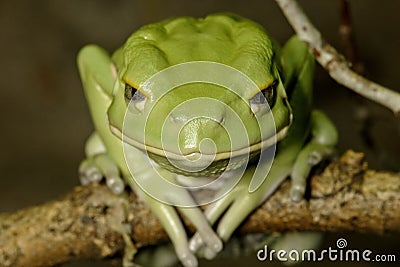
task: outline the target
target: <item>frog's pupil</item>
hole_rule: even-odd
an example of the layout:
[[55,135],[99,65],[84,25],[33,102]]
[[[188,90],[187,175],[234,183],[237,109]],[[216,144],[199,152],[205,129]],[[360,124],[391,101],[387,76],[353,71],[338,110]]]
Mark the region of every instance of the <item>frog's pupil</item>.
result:
[[274,93],[277,82],[275,82],[277,81],[273,82],[270,86],[263,90],[262,91],[263,94],[265,98],[269,104],[270,105],[274,104],[272,102],[275,94]]
[[125,84],[125,99],[129,101],[131,100],[136,91],[137,90],[128,84]]

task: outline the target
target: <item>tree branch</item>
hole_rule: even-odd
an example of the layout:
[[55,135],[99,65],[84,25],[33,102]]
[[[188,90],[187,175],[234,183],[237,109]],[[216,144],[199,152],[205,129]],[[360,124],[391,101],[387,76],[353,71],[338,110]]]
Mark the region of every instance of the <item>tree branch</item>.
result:
[[349,64],[344,57],[344,56],[337,52],[336,49],[326,42],[322,37],[320,32],[315,28],[299,5],[295,0],[275,0],[280,7],[288,21],[291,25],[301,40],[307,43],[311,51],[314,55],[316,59],[328,72],[331,77],[339,83],[359,94],[392,110],[396,116],[400,117],[400,94],[388,88],[382,86],[367,79],[353,71],[349,68]]
[[[119,197],[113,194],[103,185],[93,184],[85,187],[79,186],[58,200],[21,210],[14,213],[0,215],[0,266],[50,266],[78,258],[103,258],[124,250],[124,241],[118,231],[128,224],[130,228],[135,246],[140,247],[165,241],[167,237],[161,226],[149,209],[131,192]],[[240,229],[240,233],[304,230],[331,231],[351,231],[380,233],[391,232],[400,232],[400,174],[368,170],[362,153],[348,151],[337,161],[331,163],[320,173],[313,176],[310,181],[310,190],[308,199],[295,203],[290,200],[289,193],[290,181],[285,181],[271,198],[250,216]]]

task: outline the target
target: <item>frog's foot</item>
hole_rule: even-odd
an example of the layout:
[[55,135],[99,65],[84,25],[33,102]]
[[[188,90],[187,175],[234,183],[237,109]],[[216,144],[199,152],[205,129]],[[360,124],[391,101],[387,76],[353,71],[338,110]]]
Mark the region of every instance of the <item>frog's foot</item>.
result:
[[196,267],[198,263],[196,256],[189,249],[186,231],[183,226],[182,222],[176,210],[173,206],[160,202],[157,200],[146,194],[143,194],[144,201],[148,204],[152,211],[156,216],[167,233],[170,239],[174,246],[175,252],[182,265],[186,267]]
[[118,168],[111,158],[106,154],[101,153],[93,156],[89,157],[82,161],[79,168],[79,175],[80,181],[82,185],[86,185],[90,183],[97,182],[101,181],[104,176],[107,185],[111,190],[114,194],[120,194],[123,192],[125,185],[121,177],[120,176]]
[[196,204],[189,192],[186,189],[182,188],[172,192],[166,190],[167,197],[170,203],[187,203],[187,207],[174,207],[175,205],[166,204],[146,194],[142,195],[143,199],[150,207],[152,211],[157,217],[167,233],[174,246],[176,254],[183,266],[188,267],[196,267],[198,264],[197,259],[193,251],[190,250],[187,237],[187,233],[179,216],[177,210],[191,222],[197,230],[202,239],[204,246],[208,248],[208,249],[217,253],[222,249],[222,242],[211,226],[201,210]]
[[333,124],[325,114],[318,110],[314,110],[311,114],[312,139],[302,150],[299,154],[295,162],[291,176],[292,183],[290,193],[291,199],[296,202],[301,200],[304,195],[306,187],[306,181],[312,167],[316,165],[333,154],[335,145],[336,145],[338,138],[337,132]]
[[[224,241],[228,240],[233,232],[238,226],[248,215],[253,209],[259,205],[263,198],[263,197],[255,193],[249,194],[248,189],[249,179],[250,181],[252,175],[246,174],[232,190],[222,198],[211,204],[207,207],[204,213],[211,224],[214,224],[224,213],[224,215],[218,225],[217,230],[218,236]],[[201,256],[207,259],[213,259],[217,254],[217,252],[206,245],[203,236],[200,232],[196,232],[190,241],[189,244],[191,251],[196,252]]]
[[204,253],[200,253],[204,258],[211,259],[215,257],[223,248],[223,244],[221,240],[211,227],[207,219],[201,211],[201,210],[196,207],[194,208],[178,208],[185,216],[189,218],[192,224],[196,227],[197,231],[195,235],[198,239],[193,242],[200,241],[202,244],[192,244],[192,242],[187,245],[192,252],[196,252],[196,246],[201,245],[202,249],[203,249]]
[[[222,240],[227,241],[238,226],[261,201],[258,197],[254,198],[250,197],[247,191],[247,185],[242,186],[237,186],[227,195],[223,198],[213,203],[207,207],[205,214],[211,223],[215,223],[222,214],[226,211],[226,212],[219,223],[217,229],[217,234]],[[196,252],[201,256],[207,259],[214,259],[218,251],[214,250],[207,245],[202,234],[200,232],[196,232],[189,242],[190,251]]]
[[[194,201],[192,197],[187,190],[183,190],[179,195],[179,201],[184,201],[184,203],[188,203],[190,207],[178,207],[178,210],[186,217],[190,220],[197,230],[197,234],[201,239],[202,245],[207,253],[214,256],[220,252],[223,248],[223,244],[221,240],[216,233],[215,233],[206,217],[200,209],[196,206]],[[188,245],[189,249],[193,252],[196,252]],[[172,202],[175,196],[172,196],[171,198]]]

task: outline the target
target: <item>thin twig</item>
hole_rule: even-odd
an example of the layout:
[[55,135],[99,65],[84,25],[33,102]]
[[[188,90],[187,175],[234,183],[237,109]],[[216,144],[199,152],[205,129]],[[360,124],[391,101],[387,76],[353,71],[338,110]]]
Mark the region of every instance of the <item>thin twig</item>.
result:
[[358,56],[356,43],[353,28],[351,16],[350,5],[349,0],[340,0],[340,20],[339,33],[341,37],[345,55],[347,59],[351,64],[351,68],[358,73],[361,74],[363,73],[363,66],[360,62]]
[[315,28],[299,5],[296,0],[275,0],[280,7],[289,22],[296,32],[300,39],[307,43],[311,51],[314,55],[316,59],[328,72],[333,79],[357,93],[392,110],[396,116],[400,117],[400,94],[390,89],[373,82],[356,73],[349,68],[349,64],[343,56],[333,47],[323,39],[320,32]]
[[340,0],[340,20],[339,33],[342,39],[343,44],[344,48],[344,53],[349,62],[353,64],[357,59],[356,51],[354,41],[353,29],[352,24],[350,13],[348,0]]

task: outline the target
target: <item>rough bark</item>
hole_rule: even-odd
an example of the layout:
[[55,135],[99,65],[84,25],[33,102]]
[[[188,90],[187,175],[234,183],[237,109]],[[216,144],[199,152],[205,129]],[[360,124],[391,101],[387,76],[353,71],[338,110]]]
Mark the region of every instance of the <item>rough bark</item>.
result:
[[[124,242],[118,230],[125,226],[131,227],[133,242],[139,247],[154,244],[167,240],[166,234],[150,210],[131,192],[121,196],[114,195],[103,185],[94,184],[85,187],[79,186],[60,199],[38,206],[28,208],[9,214],[0,214],[0,266],[50,266],[78,258],[102,258],[123,250]],[[400,232],[400,174],[368,170],[363,154],[348,151],[338,160],[329,164],[324,170],[313,175],[310,180],[310,188],[306,199],[294,204],[289,197],[289,181],[284,182],[273,196],[249,217],[240,229],[240,233],[274,231],[302,230],[372,232],[379,234],[390,232]]]

